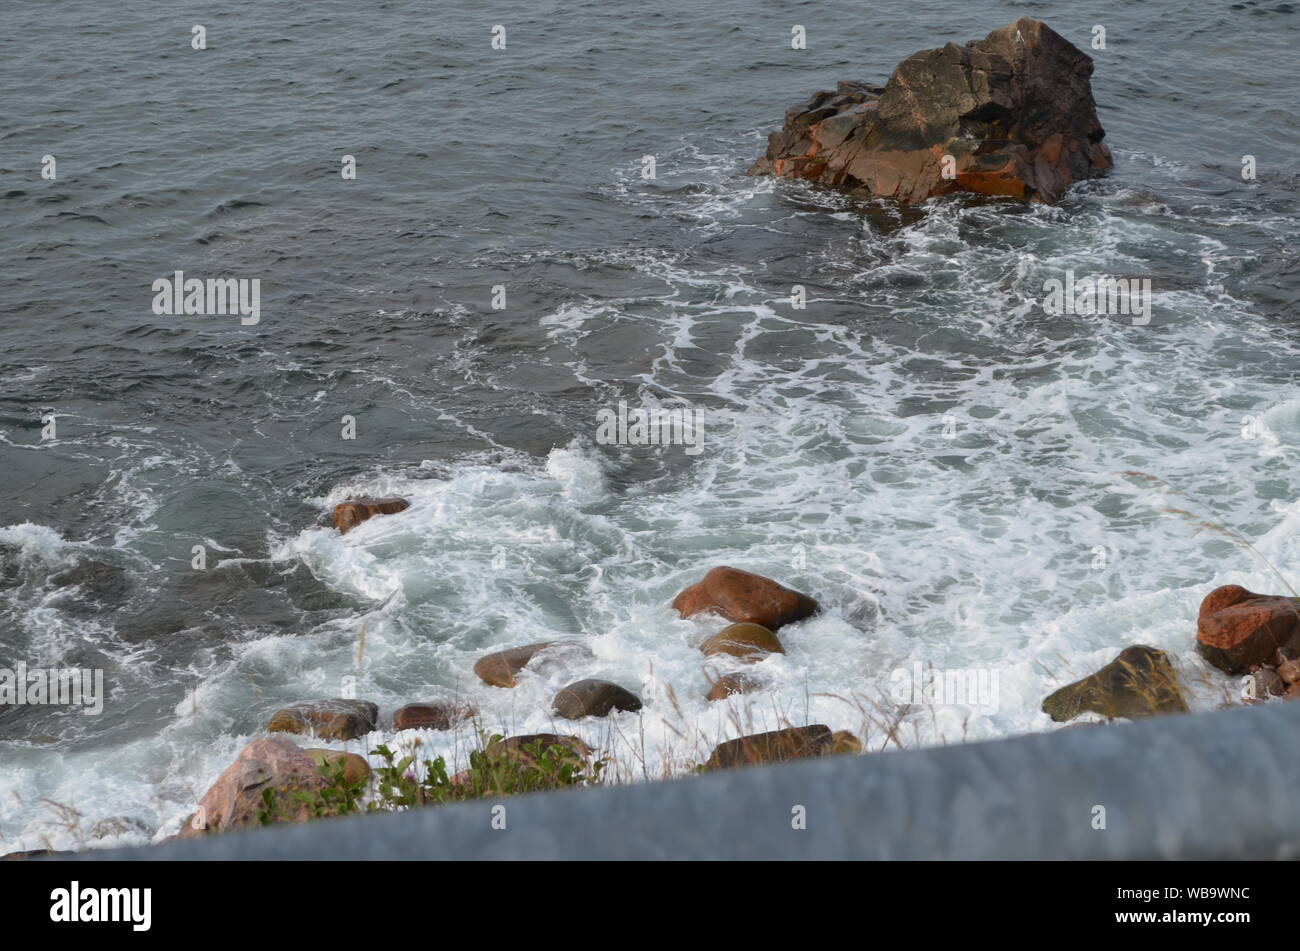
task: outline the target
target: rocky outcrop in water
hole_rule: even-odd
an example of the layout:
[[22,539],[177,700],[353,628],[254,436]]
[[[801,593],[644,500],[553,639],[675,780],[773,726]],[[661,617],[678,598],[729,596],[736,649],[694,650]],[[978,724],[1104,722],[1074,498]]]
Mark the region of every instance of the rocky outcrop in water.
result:
[[323,739],[349,740],[368,734],[376,729],[378,720],[378,708],[376,704],[366,701],[347,699],[331,699],[301,703],[275,711],[266,728],[270,732],[283,732],[299,734],[313,734]]
[[768,578],[726,566],[719,566],[710,570],[701,581],[688,587],[678,594],[672,604],[683,619],[702,612],[714,612],[733,622],[757,624],[774,632],[782,626],[808,617],[818,610],[818,603],[808,596],[789,589]]
[[457,724],[474,718],[478,713],[472,705],[440,702],[406,704],[393,713],[393,729],[398,730],[415,729],[448,730]]
[[1057,690],[1043,701],[1042,708],[1056,722],[1065,722],[1085,712],[1093,712],[1109,718],[1133,718],[1165,713],[1181,713],[1188,711],[1175,671],[1164,652],[1147,646],[1139,645],[1124,649],[1117,658],[1093,674]]
[[1253,665],[1263,664],[1272,660],[1278,648],[1285,647],[1300,651],[1300,599],[1256,594],[1236,585],[1228,585],[1214,589],[1201,603],[1197,626],[1197,651],[1213,666],[1230,674],[1243,673]]
[[637,696],[619,685],[608,681],[589,679],[570,684],[556,693],[553,702],[553,713],[565,719],[575,720],[590,716],[605,717],[615,710],[634,713],[642,708],[642,702]]
[[819,757],[829,752],[833,744],[831,728],[820,724],[749,735],[718,744],[703,765],[706,770],[776,763],[794,759]]
[[759,624],[747,623],[737,623],[729,626],[704,641],[699,648],[702,653],[709,656],[721,654],[735,657],[747,662],[755,662],[761,660],[771,653],[784,653],[784,647],[774,633]]
[[835,91],[818,92],[805,104],[788,111],[783,129],[771,135],[766,153],[748,172],[806,180],[852,193],[914,202],[958,190],[1055,204],[1071,183],[1100,175],[1113,165],[1091,92],[1092,59],[1040,21],[1024,18],[990,33],[985,39],[918,52],[898,65],[884,86],[842,81]]
[[540,661],[543,655],[555,656],[561,654],[569,655],[574,658],[591,658],[591,651],[583,645],[570,641],[550,641],[535,643],[507,649],[486,655],[478,660],[473,667],[474,673],[487,685],[510,689],[518,685],[516,677],[524,668]]
[[327,767],[332,775],[338,764],[342,764],[342,777],[345,783],[350,785],[363,782],[369,778],[371,770],[365,758],[358,754],[322,748],[308,748],[303,751],[312,758],[318,767]]
[[332,513],[335,526],[341,533],[345,533],[360,523],[378,515],[394,514],[409,508],[409,503],[406,499],[395,498],[363,498],[348,500],[335,506]]

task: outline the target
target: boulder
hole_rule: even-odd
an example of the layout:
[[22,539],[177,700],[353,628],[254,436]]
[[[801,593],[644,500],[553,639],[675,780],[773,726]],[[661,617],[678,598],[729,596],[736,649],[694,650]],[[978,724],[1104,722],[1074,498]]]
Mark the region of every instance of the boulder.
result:
[[723,654],[739,658],[747,662],[757,662],[771,653],[784,653],[784,649],[776,635],[761,625],[750,623],[739,623],[730,625],[704,641],[700,646],[701,652],[708,656]]
[[442,731],[448,730],[459,723],[471,720],[478,714],[476,710],[471,704],[457,704],[445,702],[409,703],[393,713],[393,726],[395,730],[418,729],[428,729]]
[[819,757],[829,752],[832,745],[832,733],[826,725],[811,725],[745,736],[719,744],[713,751],[704,765],[704,769],[710,770],[740,766],[776,763],[794,759]]
[[535,763],[535,751],[544,751],[552,747],[561,747],[580,759],[588,758],[593,751],[579,737],[545,733],[507,737],[495,743],[491,743],[482,751],[489,762],[509,761],[526,766]]
[[637,696],[617,684],[601,680],[587,679],[571,684],[557,692],[553,701],[553,712],[564,719],[576,720],[587,716],[604,717],[612,711],[634,712],[642,709],[642,702]]
[[864,752],[864,745],[856,735],[849,731],[835,731],[831,736],[827,753],[831,755],[860,754]]
[[369,778],[371,770],[365,758],[355,753],[346,752],[322,748],[308,748],[303,751],[311,757],[318,767],[328,765],[332,769],[335,763],[343,762],[343,781],[350,785],[365,781]]
[[859,82],[840,82],[836,90],[818,92],[805,104],[788,110],[783,129],[771,135],[765,154],[748,172],[806,180],[854,194],[887,198],[909,203],[957,190],[1055,204],[1070,183],[1099,176],[1113,165],[1091,92],[1092,59],[1039,20],[1022,18],[962,47],[953,43],[911,55],[897,66],[883,87]]
[[178,837],[183,839],[259,824],[259,814],[265,810],[263,795],[265,790],[272,790],[275,811],[268,817],[275,821],[305,821],[309,816],[309,808],[294,797],[293,793],[314,791],[325,787],[326,781],[317,773],[316,762],[309,754],[285,737],[255,739],[243,749],[202,798],[193,817],[184,823]]
[[1188,712],[1174,669],[1164,652],[1147,646],[1138,645],[1124,649],[1117,658],[1093,674],[1057,690],[1043,701],[1042,708],[1055,722],[1065,722],[1085,712],[1094,712],[1109,718],[1133,718],[1163,713]]
[[511,689],[517,685],[516,675],[544,653],[555,655],[563,653],[588,658],[594,656],[588,648],[571,641],[549,641],[525,645],[491,653],[479,659],[473,666],[474,673],[487,685]]
[[333,510],[333,523],[341,533],[345,533],[352,528],[374,516],[398,513],[408,508],[410,503],[403,498],[375,498],[365,497],[345,501],[336,505]]
[[673,601],[673,606],[684,619],[705,611],[714,612],[733,622],[757,624],[775,633],[781,626],[806,618],[818,610],[818,603],[808,596],[789,589],[768,578],[726,566],[718,566],[707,572],[703,579],[680,592]]
[[1287,684],[1292,684],[1300,682],[1300,661],[1297,657],[1295,651],[1287,647],[1280,647],[1276,653],[1276,674]]
[[1210,664],[1227,673],[1240,675],[1253,665],[1267,663],[1274,658],[1278,648],[1300,646],[1300,599],[1256,594],[1236,585],[1227,585],[1215,589],[1206,596],[1200,607],[1197,628],[1197,650]]
[[711,684],[706,699],[710,701],[722,700],[732,695],[741,695],[750,693],[762,688],[766,684],[763,680],[748,674],[740,673],[723,674]]
[[273,714],[266,728],[270,732],[286,732],[298,734],[312,734],[323,739],[340,740],[351,740],[376,730],[378,718],[378,708],[376,704],[366,701],[346,699],[330,699],[302,703],[280,709]]

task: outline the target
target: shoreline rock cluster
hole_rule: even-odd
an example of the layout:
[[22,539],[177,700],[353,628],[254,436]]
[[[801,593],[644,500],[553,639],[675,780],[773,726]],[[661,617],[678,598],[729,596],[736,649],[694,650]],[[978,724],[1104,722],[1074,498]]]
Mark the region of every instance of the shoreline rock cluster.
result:
[[1070,184],[1104,174],[1113,165],[1091,92],[1092,59],[1041,21],[1023,17],[980,40],[918,52],[900,62],[883,86],[862,82],[840,82],[836,90],[816,92],[806,103],[787,111],[783,129],[770,135],[767,151],[747,172],[809,181],[844,192],[914,203],[938,195],[960,191],[1046,203],[1057,203]]

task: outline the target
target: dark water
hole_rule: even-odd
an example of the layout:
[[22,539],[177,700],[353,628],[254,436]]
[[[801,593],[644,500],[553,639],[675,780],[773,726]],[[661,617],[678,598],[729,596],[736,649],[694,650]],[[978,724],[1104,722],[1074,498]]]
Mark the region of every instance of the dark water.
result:
[[[16,6],[0,41],[0,303],[0,660],[105,669],[113,700],[100,718],[43,706],[0,711],[1,791],[0,845],[35,841],[38,795],[78,801],[91,817],[143,810],[174,819],[274,706],[304,696],[335,694],[342,675],[386,705],[473,686],[468,667],[483,647],[570,633],[604,637],[595,671],[635,685],[649,698],[693,691],[695,630],[665,610],[670,595],[712,563],[741,563],[813,589],[829,609],[776,672],[793,708],[812,690],[849,694],[915,659],[1002,669],[1002,709],[972,720],[972,736],[1040,729],[1044,672],[1085,668],[1138,638],[1194,664],[1187,618],[1212,583],[1280,584],[1229,541],[1163,509],[1201,506],[1288,569],[1300,483],[1297,288],[1300,19],[1292,3],[501,3],[488,12],[427,3],[146,4]],[[787,107],[842,78],[880,80],[909,52],[977,37],[1020,16],[1038,17],[1085,49],[1097,23],[1108,31],[1092,82],[1117,168],[1048,210],[956,197],[906,211],[741,176]],[[1065,269],[1151,278],[1157,299],[1150,327],[1041,313],[1041,281]],[[622,400],[637,406],[682,399],[710,414],[703,455],[596,445],[595,412]],[[261,320],[152,314],[152,281],[174,273],[261,280]],[[329,505],[355,492],[399,491],[417,501],[403,527],[367,526],[345,543],[321,528]],[[487,711],[528,727],[552,683],[525,697],[474,696]],[[860,730],[859,714],[817,701],[810,712]],[[207,545],[215,568],[191,570],[193,545]],[[792,284],[808,287],[808,311],[787,306]],[[939,723],[917,729],[919,743],[954,735]],[[1120,470],[1148,471],[1173,487],[1158,490]],[[790,50],[791,25],[807,27],[809,49]],[[189,47],[194,23],[206,25],[208,50]],[[357,157],[357,180],[339,177],[343,154]],[[506,50],[489,48],[495,23],[507,27]],[[40,178],[44,154],[57,157],[57,180]],[[357,418],[356,440],[340,439],[342,416]],[[40,439],[45,415],[57,416],[57,440]],[[658,178],[642,180],[642,156],[656,156]],[[1245,154],[1257,158],[1258,180],[1241,179]],[[506,285],[507,308],[492,309],[493,285]],[[688,724],[716,714],[687,702]]]

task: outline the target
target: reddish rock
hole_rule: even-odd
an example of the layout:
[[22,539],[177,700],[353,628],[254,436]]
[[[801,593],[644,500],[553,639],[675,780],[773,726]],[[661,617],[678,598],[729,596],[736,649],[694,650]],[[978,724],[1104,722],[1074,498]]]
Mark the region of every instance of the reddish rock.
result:
[[762,688],[765,682],[759,678],[743,673],[724,674],[711,684],[707,697],[708,701],[716,701],[724,699],[732,695],[747,694]]
[[1300,683],[1296,684],[1292,684],[1287,687],[1283,695],[1286,700],[1293,700],[1300,699]]
[[408,508],[410,503],[406,499],[396,498],[372,498],[366,497],[346,501],[336,505],[333,510],[333,522],[340,533],[345,533],[360,523],[378,515],[395,514]]
[[545,733],[509,737],[488,745],[482,752],[489,762],[510,761],[526,766],[534,763],[537,752],[544,752],[553,747],[560,747],[581,759],[589,757],[593,751],[579,737]]
[[570,641],[550,641],[535,643],[507,649],[486,655],[478,660],[473,667],[474,672],[485,684],[505,688],[512,688],[517,685],[516,675],[545,652],[555,654],[568,653],[585,658],[593,656],[588,648]]
[[[1113,165],[1091,92],[1092,59],[1040,21],[1022,18],[962,47],[952,43],[912,55],[897,66],[884,87],[847,81],[788,111],[783,129],[770,136],[767,152],[748,172],[807,180],[848,192],[915,202],[947,192],[965,191],[1054,204],[1072,182],[1099,176]],[[951,157],[951,178],[945,176],[945,156]]]
[[303,821],[309,817],[309,808],[294,797],[294,792],[306,792],[320,789],[327,783],[317,772],[317,762],[305,751],[283,736],[254,740],[239,753],[234,763],[222,773],[200,801],[195,813],[182,827],[178,838],[195,838],[206,834],[259,824],[259,814],[265,811],[264,790],[272,790],[275,806],[269,817],[274,821]]
[[393,713],[393,726],[395,730],[415,729],[448,730],[457,724],[474,718],[478,713],[472,705],[441,702],[407,704]]
[[1042,710],[1058,722],[1065,722],[1085,712],[1094,712],[1110,718],[1134,718],[1164,713],[1179,713],[1188,711],[1175,672],[1164,652],[1147,646],[1139,645],[1124,649],[1116,659],[1091,675],[1057,690],[1043,701]]
[[313,734],[323,739],[342,740],[354,739],[374,731],[377,727],[378,709],[376,704],[366,701],[346,699],[330,699],[307,702],[280,709],[274,713],[266,728],[270,732],[286,732],[298,734]]
[[782,626],[806,618],[818,610],[818,603],[810,597],[787,588],[768,578],[726,566],[719,566],[710,570],[701,581],[686,588],[675,597],[673,605],[683,619],[705,611],[712,611],[731,621],[760,625],[773,632]]
[[562,718],[576,720],[589,716],[604,717],[612,711],[634,712],[642,709],[642,702],[637,696],[619,685],[607,681],[588,679],[571,684],[557,692],[553,701],[553,711]]
[[[1276,672],[1280,679],[1287,684],[1294,684],[1300,681],[1300,660],[1293,656],[1287,658],[1283,653],[1283,658],[1279,663],[1276,669]],[[1279,649],[1280,654],[1286,649]],[[1293,653],[1287,650],[1286,653]]]
[[826,725],[811,725],[745,736],[719,744],[712,752],[703,767],[708,770],[740,766],[776,763],[794,759],[819,757],[830,752],[833,744],[832,733]]
[[730,625],[704,641],[700,646],[701,652],[710,656],[720,654],[732,656],[748,662],[757,662],[771,653],[784,653],[784,648],[776,635],[761,625],[749,623],[739,623]]
[[1300,637],[1300,610],[1297,606],[1297,599],[1255,594],[1235,584],[1214,589],[1202,602],[1198,619],[1197,650],[1212,665],[1230,674],[1242,673],[1252,665],[1265,663],[1274,657],[1278,648],[1295,644]]

